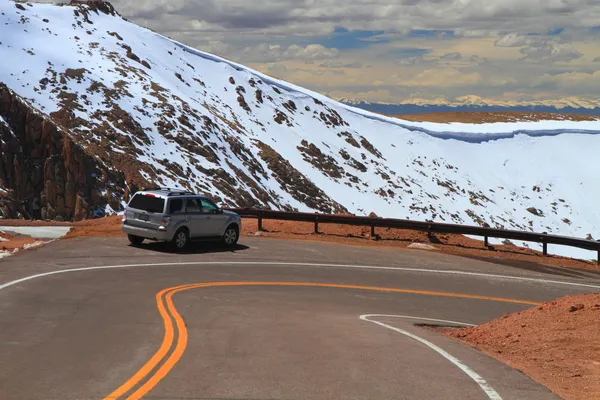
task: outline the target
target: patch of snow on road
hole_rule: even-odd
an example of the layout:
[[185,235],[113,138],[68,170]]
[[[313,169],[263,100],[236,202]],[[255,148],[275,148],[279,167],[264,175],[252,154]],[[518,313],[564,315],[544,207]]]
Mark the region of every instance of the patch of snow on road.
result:
[[41,246],[47,242],[41,241],[38,241],[31,243],[23,245],[24,249],[29,249]]
[[71,227],[55,226],[2,226],[0,229],[11,234],[15,234],[28,236],[33,238],[46,239],[57,239],[64,236],[70,231]]

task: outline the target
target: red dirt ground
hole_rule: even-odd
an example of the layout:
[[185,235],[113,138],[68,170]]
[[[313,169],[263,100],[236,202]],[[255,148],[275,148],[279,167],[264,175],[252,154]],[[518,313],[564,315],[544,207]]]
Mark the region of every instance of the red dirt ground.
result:
[[598,120],[600,116],[596,115],[570,114],[549,113],[529,112],[436,112],[438,113],[415,114],[393,115],[391,116],[400,119],[416,122],[428,122],[447,123],[454,122],[479,124],[484,123],[511,122],[526,121],[556,120],[577,121],[589,121]]
[[74,227],[64,236],[64,238],[87,237],[123,237],[127,236],[121,231],[121,216],[111,216],[109,217],[79,221],[71,225]]
[[0,238],[7,240],[0,241],[0,252],[4,251],[8,251],[12,252],[23,249],[26,244],[31,244],[37,242],[38,240],[31,238],[16,238],[10,235],[0,231]]
[[514,314],[506,315],[501,318],[480,326],[461,329],[447,334],[485,353],[512,367],[520,370],[561,397],[568,400],[600,400],[600,294],[586,294],[588,295],[569,296]]

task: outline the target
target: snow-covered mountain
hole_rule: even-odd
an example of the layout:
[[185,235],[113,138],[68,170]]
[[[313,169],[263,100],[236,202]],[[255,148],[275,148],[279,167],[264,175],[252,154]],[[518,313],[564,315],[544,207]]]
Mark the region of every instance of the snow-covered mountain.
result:
[[[600,216],[596,203],[600,189],[597,181],[600,174],[600,123],[556,121],[478,125],[413,123],[371,114],[171,40],[120,18],[109,3],[99,2],[61,6],[0,1],[0,86],[0,177],[6,215],[20,211],[14,204],[32,197],[40,203],[42,215],[69,219],[89,216],[119,208],[131,188],[149,185],[178,186],[212,195],[229,205],[366,214],[373,212],[381,216],[495,226],[579,236],[598,235]],[[568,248],[562,254],[577,254]]]

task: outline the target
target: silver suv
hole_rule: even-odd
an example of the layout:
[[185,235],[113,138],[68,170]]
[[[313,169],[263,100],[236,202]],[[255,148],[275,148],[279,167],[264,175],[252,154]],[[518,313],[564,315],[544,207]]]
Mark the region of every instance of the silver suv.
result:
[[219,239],[229,246],[237,244],[241,227],[241,219],[238,214],[221,209],[207,197],[184,191],[171,189],[154,190],[137,192],[130,200],[125,210],[122,220],[122,231],[128,234],[129,241],[135,245],[139,245],[146,239],[170,242],[175,250],[180,250],[186,247],[190,241],[202,239]]

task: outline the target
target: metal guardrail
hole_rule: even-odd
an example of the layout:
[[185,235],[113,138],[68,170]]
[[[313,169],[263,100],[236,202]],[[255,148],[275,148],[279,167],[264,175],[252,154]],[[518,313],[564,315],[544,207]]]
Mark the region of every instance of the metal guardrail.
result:
[[437,233],[451,233],[484,237],[485,246],[488,247],[488,237],[542,243],[544,256],[548,254],[548,244],[553,244],[574,247],[598,252],[597,262],[600,266],[600,241],[596,241],[584,239],[540,233],[462,225],[385,218],[344,215],[292,212],[250,208],[232,208],[228,210],[238,213],[243,217],[258,218],[258,229],[262,231],[262,220],[282,220],[314,223],[314,232],[319,233],[318,227],[319,223],[327,223],[360,226],[369,226],[371,230],[371,236],[376,237],[375,228],[395,228],[428,232],[428,234]]

